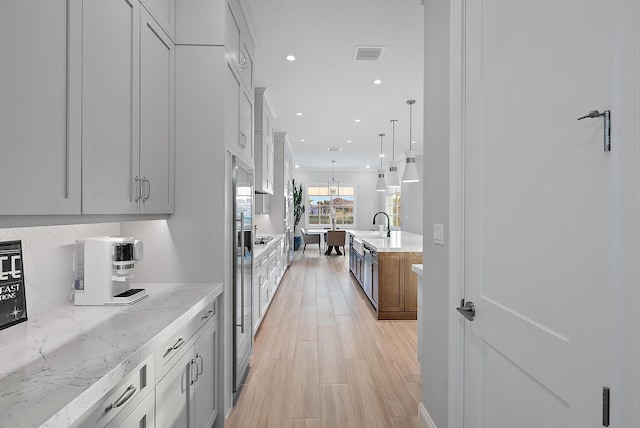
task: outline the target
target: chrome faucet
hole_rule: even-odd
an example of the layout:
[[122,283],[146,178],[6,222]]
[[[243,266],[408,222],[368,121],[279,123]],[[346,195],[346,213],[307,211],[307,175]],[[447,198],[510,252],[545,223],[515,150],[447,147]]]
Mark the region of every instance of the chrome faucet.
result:
[[386,216],[387,222],[387,237],[390,237],[390,220],[388,214],[385,212],[376,212],[378,213],[374,214],[372,223],[375,225],[376,216],[379,214],[383,214]]

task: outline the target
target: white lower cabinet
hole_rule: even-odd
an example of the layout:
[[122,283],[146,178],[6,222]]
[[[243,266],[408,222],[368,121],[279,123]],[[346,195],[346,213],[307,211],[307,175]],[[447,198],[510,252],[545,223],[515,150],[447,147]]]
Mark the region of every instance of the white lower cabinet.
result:
[[185,346],[186,351],[156,386],[156,405],[155,428],[210,428],[213,424],[217,415],[217,401],[216,392],[218,380],[217,366],[217,321],[209,321],[203,332]]
[[151,393],[141,403],[123,422],[117,425],[115,424],[108,424],[106,428],[151,428],[155,427],[155,396]]
[[218,415],[219,391],[221,383],[219,372],[219,346],[217,302],[213,301],[203,308],[183,327],[165,336],[165,340],[118,384],[86,411],[84,415],[73,423],[69,428],[212,428]]
[[254,258],[253,283],[254,313],[258,315],[254,320],[254,337],[278,288],[287,267],[283,254],[285,236],[282,235],[268,244],[261,254]]

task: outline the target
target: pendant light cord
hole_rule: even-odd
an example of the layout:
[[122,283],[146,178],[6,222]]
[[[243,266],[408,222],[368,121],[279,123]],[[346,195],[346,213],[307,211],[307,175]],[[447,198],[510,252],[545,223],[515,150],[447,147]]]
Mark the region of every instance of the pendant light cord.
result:
[[395,125],[398,120],[394,119],[389,121],[392,123],[392,161],[395,161]]
[[381,140],[380,147],[380,170],[384,169],[383,168],[383,158],[382,160],[383,154],[383,137],[386,135],[382,133],[380,134],[379,135]]
[[410,107],[410,122],[409,137],[410,135],[409,142],[409,151],[413,150],[412,149],[411,145],[412,141],[412,107],[415,102],[415,100],[408,100],[407,103]]

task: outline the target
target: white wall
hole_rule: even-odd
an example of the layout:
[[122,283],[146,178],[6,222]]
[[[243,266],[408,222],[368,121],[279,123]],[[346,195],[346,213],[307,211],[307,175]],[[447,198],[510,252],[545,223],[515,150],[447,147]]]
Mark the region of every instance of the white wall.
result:
[[[69,299],[73,277],[73,246],[77,240],[89,237],[102,236],[118,236],[120,232],[120,223],[97,223],[95,224],[82,224],[57,226],[8,228],[0,229],[0,241],[7,241],[18,240],[22,241],[23,267],[25,282],[25,294],[27,302],[27,317],[53,310],[58,306],[71,304]],[[140,265],[147,261],[143,260]]]
[[[424,269],[423,290],[424,313],[422,317],[422,324],[424,341],[420,351],[425,362],[421,368],[423,383],[422,403],[438,428],[448,428],[448,371],[449,367],[448,358],[448,262],[449,170],[449,2],[445,0],[426,0],[424,5],[425,49],[425,60],[424,151],[423,222],[424,232],[423,265]],[[445,228],[445,246],[433,245],[433,227],[434,223],[444,224]]]

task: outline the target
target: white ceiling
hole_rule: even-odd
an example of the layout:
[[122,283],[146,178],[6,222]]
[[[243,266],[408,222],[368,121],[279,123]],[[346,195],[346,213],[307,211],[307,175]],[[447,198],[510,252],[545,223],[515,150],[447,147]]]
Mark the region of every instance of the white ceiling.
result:
[[[359,170],[370,164],[373,170],[380,168],[380,133],[384,133],[385,169],[392,153],[392,119],[398,119],[395,135],[395,159],[402,159],[409,146],[409,107],[405,101],[414,98],[412,135],[414,152],[421,154],[423,150],[422,132],[423,98],[423,7],[418,0],[246,0],[254,21],[258,45],[255,56],[255,86],[267,88],[276,111],[275,130],[287,132],[294,152],[294,162],[304,170],[331,169],[333,159],[337,170]],[[380,61],[353,61],[356,46],[385,46]],[[342,152],[328,152],[328,146],[341,146]],[[297,59],[291,63],[284,58],[290,53]],[[375,79],[383,80],[381,85],[373,85]]]

